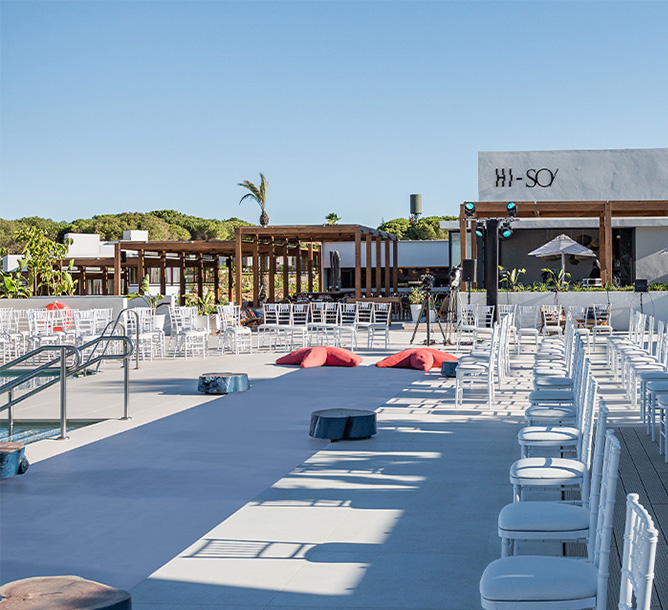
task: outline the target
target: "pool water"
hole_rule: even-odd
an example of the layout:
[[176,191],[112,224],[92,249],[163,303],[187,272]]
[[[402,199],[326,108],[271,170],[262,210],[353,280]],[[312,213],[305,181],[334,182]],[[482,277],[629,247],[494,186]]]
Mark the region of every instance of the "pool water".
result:
[[[6,420],[0,422],[0,442],[11,441],[27,444],[41,440],[51,438],[57,438],[60,434],[60,423],[56,421],[14,421],[14,434],[10,437],[8,433],[8,425]],[[68,433],[73,430],[99,422],[96,420],[93,421],[80,421],[68,422],[67,427]]]

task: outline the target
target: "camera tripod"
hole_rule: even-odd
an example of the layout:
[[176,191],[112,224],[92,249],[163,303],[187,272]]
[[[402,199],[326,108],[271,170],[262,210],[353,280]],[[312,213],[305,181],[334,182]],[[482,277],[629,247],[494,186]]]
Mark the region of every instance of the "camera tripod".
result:
[[446,323],[447,330],[445,342],[446,345],[454,342],[452,339],[452,334],[456,331],[457,321],[457,307],[459,292],[459,287],[456,285],[451,285],[449,293],[443,303],[438,313],[438,315],[442,317],[441,312],[445,306],[445,314],[444,318]]
[[[420,326],[423,313],[425,313],[427,337],[423,342],[427,347],[436,343],[436,341],[431,339],[431,329],[430,318],[432,295],[431,291],[425,291],[425,296],[413,333],[410,344],[413,344],[416,335],[419,327]],[[446,342],[446,336],[439,319],[439,315],[437,313],[436,320],[443,337],[444,345]]]

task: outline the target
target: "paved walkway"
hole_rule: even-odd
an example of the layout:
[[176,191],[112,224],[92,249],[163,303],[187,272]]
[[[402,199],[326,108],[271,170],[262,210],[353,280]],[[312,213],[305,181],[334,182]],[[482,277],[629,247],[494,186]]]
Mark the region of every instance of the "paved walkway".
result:
[[[497,395],[495,410],[487,410],[484,395],[470,397],[464,407],[454,410],[454,381],[429,373],[369,368],[296,370],[272,366],[274,354],[149,363],[133,374],[133,421],[110,421],[73,432],[68,442],[43,441],[28,449],[33,466],[27,475],[1,483],[2,582],[28,575],[71,572],[132,590],[134,610],[301,608],[444,608],[460,610],[479,608],[478,581],[486,565],[501,553],[495,525],[499,509],[512,499],[507,467],[519,456],[515,439],[530,387],[530,355],[514,359],[515,374]],[[378,408],[379,432],[373,439],[330,444],[307,437],[309,412],[328,406]],[[120,415],[120,372],[111,368],[97,378],[73,381],[71,407],[77,414]],[[219,369],[249,372],[255,384],[248,393],[213,399],[195,393],[194,381],[199,373]],[[621,434],[629,454],[639,455],[626,432],[639,423],[595,355],[602,394],[612,410],[612,426],[626,426]],[[623,491],[639,491],[645,476],[643,459],[632,457],[638,478],[631,478],[628,460],[621,467]],[[393,333],[396,350],[407,347],[410,331]],[[657,574],[668,573],[665,549],[657,557]],[[31,405],[35,418],[52,405]],[[611,610],[619,580],[611,576]],[[368,365],[385,353],[364,353]],[[661,502],[655,502],[656,516],[665,515]],[[659,589],[654,601],[660,604],[664,594]],[[654,448],[643,441],[646,456]]]

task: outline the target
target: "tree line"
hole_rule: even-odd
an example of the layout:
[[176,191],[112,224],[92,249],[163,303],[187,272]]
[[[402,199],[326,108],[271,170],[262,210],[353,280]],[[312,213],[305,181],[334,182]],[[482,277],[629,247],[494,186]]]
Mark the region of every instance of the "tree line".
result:
[[[173,210],[158,210],[146,213],[136,212],[95,215],[90,218],[82,218],[72,221],[60,221],[34,216],[12,220],[0,219],[0,252],[14,254],[22,254],[26,244],[19,237],[27,228],[37,228],[47,237],[54,242],[63,243],[65,233],[98,233],[102,240],[113,241],[122,239],[123,230],[148,230],[150,240],[168,241],[185,240],[189,241],[234,240],[234,229],[239,226],[249,226],[253,224],[236,217],[225,219],[209,219],[186,214]],[[397,218],[382,223],[378,229],[396,234],[399,239],[418,240],[447,239],[447,231],[440,229],[439,221],[458,219],[451,216],[429,216],[415,221],[407,218]],[[331,212],[326,219],[328,224],[334,224],[341,219],[337,214]]]

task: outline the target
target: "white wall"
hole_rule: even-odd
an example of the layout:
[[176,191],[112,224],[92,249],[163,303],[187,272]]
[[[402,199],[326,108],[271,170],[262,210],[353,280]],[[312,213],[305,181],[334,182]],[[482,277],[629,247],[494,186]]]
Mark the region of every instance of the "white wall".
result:
[[[649,200],[668,200],[668,148],[656,149],[590,150],[502,152],[480,152],[478,156],[478,196],[480,201],[564,201]],[[513,178],[511,183],[510,172]]]
[[[399,267],[445,267],[449,266],[448,240],[430,240],[418,241],[402,240],[398,242],[397,253]],[[330,268],[330,252],[338,250],[341,256],[341,268],[354,268],[355,262],[354,242],[327,242],[323,244],[324,262],[324,268]],[[361,256],[361,266],[366,267],[366,242],[362,239]],[[372,266],[376,266],[376,245],[372,242]],[[385,244],[381,245],[381,266],[385,261]],[[394,247],[391,243],[390,248]]]
[[98,257],[114,257],[114,247],[112,243],[108,242],[101,242],[99,234],[88,234],[66,233],[64,236],[65,239],[71,239],[72,241],[68,248],[67,256],[79,258]]
[[112,308],[114,317],[123,309],[127,306],[127,298],[123,296],[101,296],[37,296],[24,299],[0,299],[0,308],[11,308],[19,310],[32,309],[42,309],[52,302],[59,302],[63,303],[72,309],[88,310],[102,308]]
[[[629,311],[640,309],[641,303],[640,293],[628,292],[562,292],[558,293],[550,292],[498,292],[498,304],[539,305],[546,305],[559,304],[565,306],[586,306],[611,303],[611,321],[615,330],[628,330]],[[668,323],[668,292],[651,292],[642,294],[642,311]],[[486,304],[486,293],[482,292],[471,293],[471,303]],[[461,292],[461,298],[467,303],[468,294]]]

